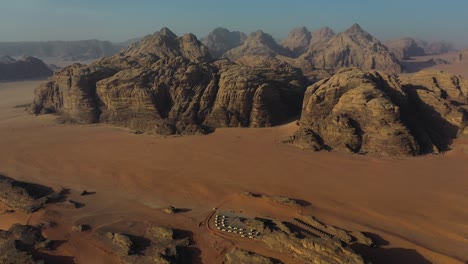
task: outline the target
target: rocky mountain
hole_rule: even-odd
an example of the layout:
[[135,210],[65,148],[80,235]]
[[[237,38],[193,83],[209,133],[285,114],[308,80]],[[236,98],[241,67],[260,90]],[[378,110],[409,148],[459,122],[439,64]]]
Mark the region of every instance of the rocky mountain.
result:
[[346,67],[357,67],[374,70],[380,70],[388,72],[402,72],[402,67],[396,57],[383,45],[374,37],[370,34],[362,29],[357,23],[345,31],[332,37],[327,41],[322,41],[312,44],[308,49],[305,54],[299,58],[311,62],[315,69],[320,69],[334,72],[338,69]]
[[312,35],[311,44],[313,44],[321,42],[325,42],[329,40],[337,34],[330,28],[328,27],[324,27],[312,32]]
[[419,46],[417,42],[412,38],[403,38],[401,39],[391,40],[384,43],[388,48],[394,54],[401,60],[406,59],[408,59],[415,56],[422,56],[426,55],[424,48]]
[[287,38],[282,41],[281,45],[285,48],[289,50],[293,55],[293,56],[297,57],[303,53],[304,53],[307,47],[309,46],[312,39],[312,35],[310,31],[309,31],[304,27],[299,27],[301,28],[296,28],[294,29],[289,33]]
[[0,42],[0,55],[6,55],[14,57],[23,56],[32,56],[41,58],[52,57],[62,58],[68,60],[85,60],[94,59],[106,56],[112,56],[122,49],[126,47],[125,43],[112,43],[108,41],[92,40],[82,40],[80,41],[58,41],[36,42]]
[[417,44],[424,49],[425,53],[428,55],[438,55],[447,53],[454,50],[453,45],[452,43],[441,41],[430,42],[422,40],[417,40]]
[[385,156],[414,155],[448,150],[452,140],[461,135],[467,135],[468,114],[468,82],[460,78],[447,73],[434,71],[424,71],[404,79],[403,86],[395,76],[377,71],[368,71],[355,68],[348,68],[341,70],[331,78],[325,79],[309,87],[305,94],[303,108],[300,122],[301,128],[295,135],[291,137],[290,142],[304,149],[319,150],[324,149]]
[[53,72],[44,62],[36,58],[30,57],[25,57],[19,60],[16,60],[8,56],[0,57],[0,80],[13,80],[36,79],[45,78],[51,76]]
[[219,27],[215,29],[204,38],[201,41],[208,49],[213,58],[221,58],[224,53],[243,44],[248,37],[243,33],[238,31],[232,31],[232,32],[227,29]]
[[89,123],[104,122],[124,126],[151,133],[170,134],[182,134],[205,133],[216,127],[233,126],[256,127],[277,125],[299,114],[306,81],[299,71],[287,65],[279,65],[275,68],[249,67],[236,64],[226,60],[213,61],[206,47],[191,33],[179,37],[164,27],[161,31],[146,37],[115,56],[99,60],[87,66],[76,64],[66,68],[56,74],[49,80],[36,89],[33,110],[36,114],[45,113],[57,113],[63,122]]
[[289,52],[275,41],[272,36],[260,30],[253,33],[245,40],[244,44],[236,48],[230,50],[223,55],[224,58],[228,58],[232,61],[236,61],[241,58],[245,56],[257,56],[274,57],[278,55],[283,55],[288,56]]

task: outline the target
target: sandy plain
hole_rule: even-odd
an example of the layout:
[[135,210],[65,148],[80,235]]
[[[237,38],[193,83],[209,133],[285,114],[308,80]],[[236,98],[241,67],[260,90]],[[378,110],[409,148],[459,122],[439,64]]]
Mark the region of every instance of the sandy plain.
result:
[[[0,83],[0,174],[57,188],[70,188],[70,197],[86,204],[83,208],[72,210],[53,205],[32,215],[18,214],[1,214],[6,206],[0,203],[0,228],[7,229],[15,222],[35,224],[45,219],[53,219],[59,225],[45,232],[49,238],[64,241],[49,255],[49,260],[59,263],[118,263],[117,258],[94,243],[89,234],[72,232],[71,225],[84,223],[96,228],[107,225],[122,226],[137,232],[142,225],[154,223],[188,231],[195,241],[193,263],[222,263],[222,255],[234,246],[251,250],[287,263],[302,263],[287,256],[282,256],[254,242],[224,239],[208,231],[203,224],[213,207],[241,210],[247,215],[289,218],[299,214],[313,215],[326,223],[347,229],[372,233],[382,247],[365,253],[375,263],[466,263],[468,259],[468,141],[460,138],[453,150],[442,155],[393,159],[334,153],[303,151],[279,142],[297,129],[295,123],[273,128],[253,129],[230,128],[217,130],[212,134],[205,136],[164,137],[153,135],[135,135],[130,130],[104,125],[60,125],[55,123],[53,115],[35,116],[16,106],[30,103],[38,81],[10,83]],[[287,196],[311,203],[300,210],[275,204],[268,201],[247,199],[241,193],[248,192]],[[159,209],[169,205],[184,208],[184,212],[173,215],[164,214]],[[82,197],[78,195],[81,190],[93,191],[97,194]]]

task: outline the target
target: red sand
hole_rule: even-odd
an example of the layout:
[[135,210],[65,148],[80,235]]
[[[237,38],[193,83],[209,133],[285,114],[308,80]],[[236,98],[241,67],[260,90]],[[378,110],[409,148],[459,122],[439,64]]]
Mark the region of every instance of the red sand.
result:
[[[103,125],[55,125],[53,116],[32,116],[14,105],[31,102],[32,89],[38,82],[0,83],[0,173],[22,180],[28,180],[55,187],[64,187],[75,190],[72,195],[87,206],[77,211],[53,207],[42,213],[61,222],[61,227],[47,233],[51,238],[58,239],[71,236],[70,241],[62,245],[54,254],[77,257],[78,263],[88,263],[96,254],[100,256],[93,263],[112,263],[115,259],[90,243],[86,235],[72,235],[71,224],[86,223],[96,227],[114,222],[142,220],[193,231],[204,263],[220,263],[220,254],[233,245],[265,253],[263,247],[219,239],[199,226],[214,207],[241,208],[247,213],[260,215],[287,214],[289,209],[278,211],[266,202],[246,202],[238,194],[246,191],[284,196],[308,201],[312,205],[303,209],[303,213],[313,215],[327,223],[348,229],[375,233],[388,242],[383,250],[376,252],[383,263],[464,263],[468,258],[468,157],[461,149],[443,155],[398,159],[384,159],[335,153],[312,153],[278,143],[297,128],[294,124],[274,128],[254,129],[218,129],[215,133],[205,136],[164,137],[151,135],[134,135],[127,130]],[[188,213],[167,216],[158,209],[168,205],[191,209]],[[23,217],[15,215],[0,215],[0,229],[8,228],[15,216],[19,222],[25,222]],[[97,191],[95,195],[78,197],[77,190]]]

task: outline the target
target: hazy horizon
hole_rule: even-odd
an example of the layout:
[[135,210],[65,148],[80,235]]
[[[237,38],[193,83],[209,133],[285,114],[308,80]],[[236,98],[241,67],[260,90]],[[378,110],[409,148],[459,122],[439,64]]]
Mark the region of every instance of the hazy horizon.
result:
[[290,30],[296,27],[306,26],[310,31],[327,25],[339,33],[356,22],[382,41],[405,37],[409,37],[431,41],[444,41],[453,43],[458,47],[468,47],[468,32],[465,15],[468,8],[468,1],[452,0],[442,3],[436,0],[428,0],[421,3],[398,0],[392,1],[364,0],[357,4],[342,0],[331,1],[319,0],[314,2],[303,0],[292,1],[286,4],[279,0],[271,0],[267,3],[242,0],[234,2],[223,2],[212,0],[202,0],[194,2],[186,0],[156,3],[148,0],[133,2],[120,0],[95,2],[90,0],[77,1],[43,0],[16,0],[3,3],[0,12],[0,42],[35,41],[46,41],[61,40],[66,41],[92,39],[108,40],[114,42],[120,42],[150,34],[166,26],[179,35],[190,32],[200,38],[205,36],[217,26],[248,33],[261,29],[279,39],[285,38]]

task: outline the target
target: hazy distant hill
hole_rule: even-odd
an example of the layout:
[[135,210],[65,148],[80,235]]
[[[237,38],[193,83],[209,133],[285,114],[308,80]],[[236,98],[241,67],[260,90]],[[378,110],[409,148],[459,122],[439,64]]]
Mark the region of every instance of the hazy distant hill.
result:
[[58,41],[36,42],[0,42],[0,56],[9,56],[13,57],[22,56],[31,56],[43,58],[52,57],[62,58],[68,60],[85,60],[94,59],[106,56],[112,56],[122,49],[126,47],[126,43],[113,43],[108,41],[94,40],[81,40],[79,41]]
[[51,76],[53,72],[44,62],[36,58],[30,57],[25,57],[20,60],[16,60],[8,56],[0,57],[0,80],[13,80],[36,79],[45,78]]

